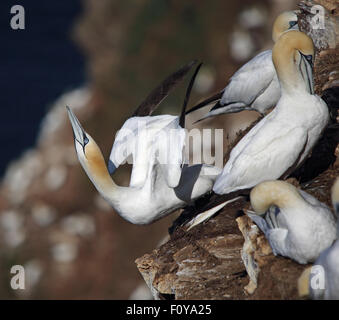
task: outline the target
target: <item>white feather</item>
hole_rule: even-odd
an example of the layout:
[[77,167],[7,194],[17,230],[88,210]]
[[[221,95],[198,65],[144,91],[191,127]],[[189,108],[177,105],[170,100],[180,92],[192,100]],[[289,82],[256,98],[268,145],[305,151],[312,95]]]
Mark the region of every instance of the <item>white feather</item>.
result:
[[179,126],[179,120],[178,116],[164,115],[158,116],[134,117],[127,120],[117,134],[110,154],[110,158],[116,169],[130,156],[133,162],[132,172],[130,182],[130,186],[143,186],[145,182],[150,163],[150,158],[158,155],[158,162],[169,187],[176,187],[179,182],[181,174],[181,166],[184,162],[183,151],[185,144],[185,130]]
[[[272,207],[268,210],[263,217],[255,214],[246,213],[255,222],[264,233],[270,244],[275,255],[279,254],[283,256],[288,257],[302,264],[315,261],[321,252],[330,246],[336,238],[336,222],[330,209],[324,204],[305,192],[296,189],[302,197],[290,204],[284,193],[285,205],[277,210]],[[251,196],[251,204],[257,200]],[[256,197],[265,196],[256,194]]]

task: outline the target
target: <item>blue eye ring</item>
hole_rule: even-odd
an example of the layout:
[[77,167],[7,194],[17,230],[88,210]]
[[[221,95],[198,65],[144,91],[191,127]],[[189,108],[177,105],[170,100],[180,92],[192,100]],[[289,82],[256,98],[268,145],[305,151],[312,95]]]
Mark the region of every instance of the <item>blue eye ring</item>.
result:
[[84,134],[83,136],[84,146],[86,146],[87,145],[89,141],[88,137]]
[[289,21],[289,25],[290,27],[288,28],[293,28],[298,22],[299,21]]
[[311,55],[305,55],[305,57],[307,60],[307,62],[308,60],[311,64],[313,60],[313,56]]
[[313,67],[313,55],[306,55],[299,51],[300,54],[306,59],[309,64]]

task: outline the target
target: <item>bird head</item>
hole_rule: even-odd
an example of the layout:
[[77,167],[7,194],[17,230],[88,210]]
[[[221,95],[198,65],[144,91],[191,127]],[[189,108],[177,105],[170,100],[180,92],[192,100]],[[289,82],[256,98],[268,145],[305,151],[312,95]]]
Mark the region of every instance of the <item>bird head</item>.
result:
[[293,88],[300,87],[301,84],[309,93],[314,94],[312,69],[313,71],[314,51],[314,47],[312,39],[304,33],[296,30],[292,30],[283,34],[282,34],[274,46],[272,52],[272,59],[278,75],[280,82]]
[[79,121],[70,108],[66,106],[71,124],[74,136],[74,140],[76,152],[79,160],[83,168],[91,180],[98,190],[102,189],[108,186],[111,187],[112,183],[102,154],[100,149],[94,140],[82,127]]
[[301,197],[297,189],[292,185],[284,181],[278,180],[273,180],[271,181],[265,181],[260,183],[251,190],[250,197],[251,205],[253,209],[257,214],[261,215],[265,213],[272,205],[277,205],[280,209],[295,206],[296,202],[300,201]]
[[298,19],[297,12],[299,11],[287,11],[282,13],[275,19],[272,30],[272,38],[275,43],[281,35],[285,32],[289,30],[294,30],[294,29],[298,30]]

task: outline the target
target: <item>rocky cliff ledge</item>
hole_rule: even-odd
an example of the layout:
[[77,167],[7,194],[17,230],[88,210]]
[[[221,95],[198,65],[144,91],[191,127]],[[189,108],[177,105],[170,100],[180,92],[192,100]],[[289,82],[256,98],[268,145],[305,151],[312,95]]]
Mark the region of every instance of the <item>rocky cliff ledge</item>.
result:
[[[136,260],[137,267],[151,290],[155,299],[298,299],[297,281],[301,273],[307,266],[298,264],[289,259],[273,255],[265,237],[247,217],[241,214],[241,210],[250,206],[249,202],[244,199],[227,206],[216,216],[187,232],[184,227],[176,228],[166,243]],[[315,78],[316,90],[327,102],[332,115],[332,122],[337,124],[339,93],[339,48],[338,44],[339,6],[336,1],[327,0],[323,1],[304,1],[300,3],[299,27],[313,38],[317,51],[315,66]],[[292,182],[331,207],[330,190],[334,180],[339,174],[339,135],[337,127],[332,127],[325,132],[323,137],[304,166],[295,173]],[[321,4],[325,9],[325,30],[315,32],[310,26],[313,15],[311,9],[314,4]],[[240,137],[245,133],[239,133]]]

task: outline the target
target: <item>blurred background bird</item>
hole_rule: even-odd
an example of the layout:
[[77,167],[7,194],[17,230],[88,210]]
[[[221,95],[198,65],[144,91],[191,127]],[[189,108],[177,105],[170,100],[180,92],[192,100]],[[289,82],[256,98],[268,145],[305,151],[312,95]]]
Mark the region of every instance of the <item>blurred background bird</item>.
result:
[[[195,111],[209,104],[214,103],[214,107],[198,121],[221,114],[240,112],[246,110],[253,110],[257,111],[261,114],[265,114],[268,110],[276,105],[280,97],[280,87],[276,72],[272,60],[272,50],[267,50],[258,54],[244,65],[231,77],[227,86],[217,94],[203,101],[189,110],[188,113]],[[272,38],[275,43],[281,35],[289,30],[298,29],[297,12],[293,11],[288,11],[280,14],[276,19],[272,28]]]

